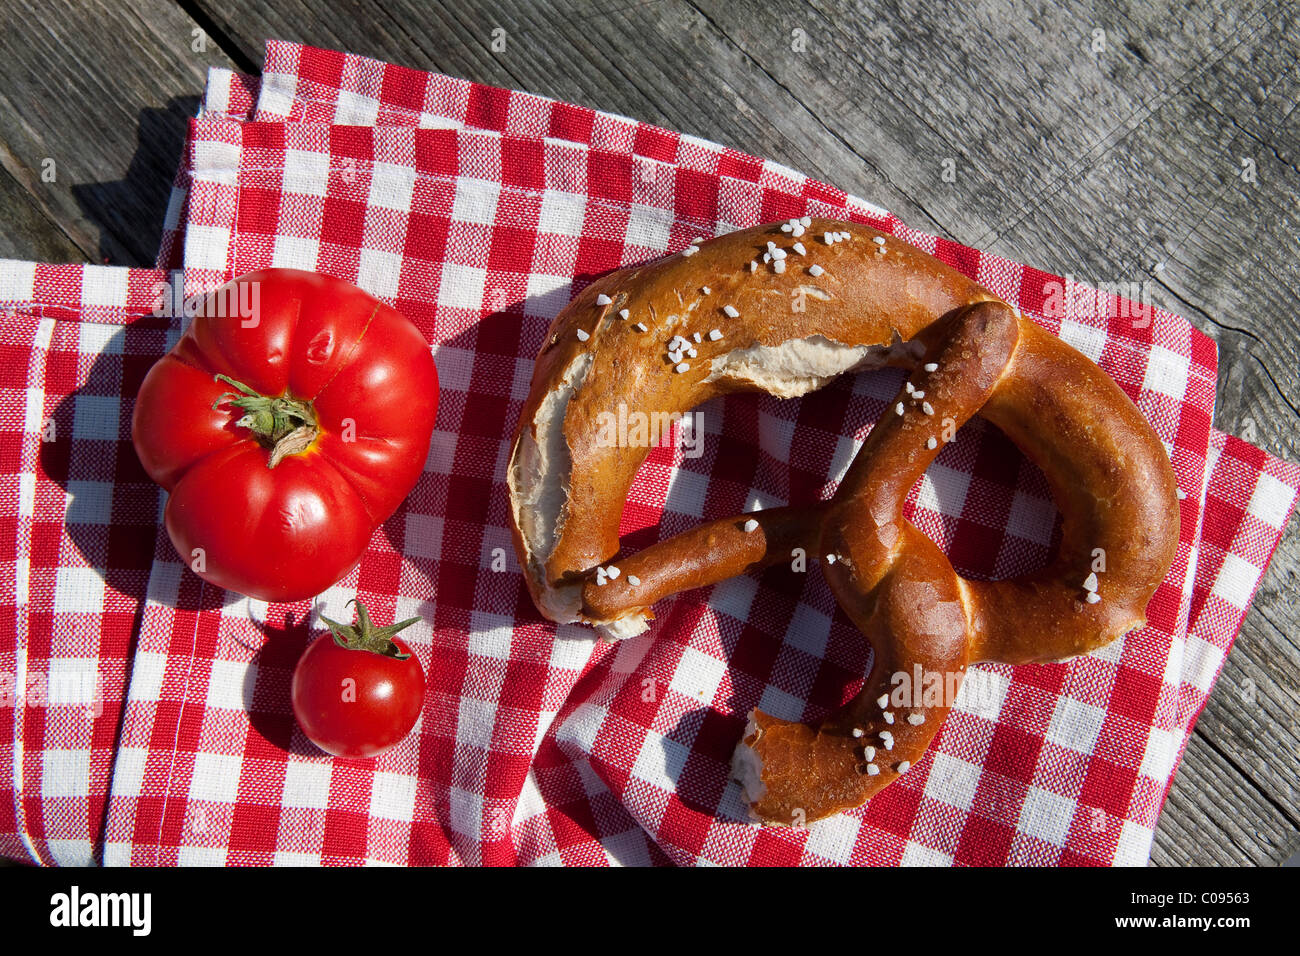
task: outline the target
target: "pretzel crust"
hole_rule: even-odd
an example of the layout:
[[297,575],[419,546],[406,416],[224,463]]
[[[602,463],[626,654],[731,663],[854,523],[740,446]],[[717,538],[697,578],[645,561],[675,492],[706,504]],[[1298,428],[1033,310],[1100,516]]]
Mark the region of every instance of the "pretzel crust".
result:
[[[761,226],[699,243],[695,252],[608,274],[584,289],[553,321],[537,363],[508,466],[514,540],[531,594],[544,614],[556,621],[585,621],[615,639],[644,631],[654,601],[805,552],[819,558],[836,599],[873,646],[873,665],[859,694],[814,727],[753,711],[734,763],[752,813],[763,822],[796,825],[859,806],[921,758],[952,704],[951,692],[934,701],[899,694],[898,674],[939,675],[953,689],[972,662],[1055,660],[1094,650],[1145,622],[1145,607],[1172,564],[1180,527],[1175,478],[1163,445],[1123,391],[1092,362],[961,274],[916,248],[861,225],[817,219],[804,228],[800,255],[781,226]],[[729,391],[765,391],[782,397],[803,394],[848,371],[887,364],[913,370],[895,408],[875,425],[831,499],[711,521],[618,561],[615,578],[603,568],[619,551],[618,529],[628,490],[650,448],[600,439],[602,415],[624,407],[679,413]],[[902,517],[903,500],[941,448],[941,426],[952,432],[977,412],[1003,430],[1044,472],[1063,518],[1061,546],[1049,566],[1021,578],[991,582],[962,579],[935,544]],[[698,354],[681,364],[665,353],[672,336],[686,336]],[[771,243],[786,252],[784,272],[761,262]],[[696,344],[690,332],[719,330]]]

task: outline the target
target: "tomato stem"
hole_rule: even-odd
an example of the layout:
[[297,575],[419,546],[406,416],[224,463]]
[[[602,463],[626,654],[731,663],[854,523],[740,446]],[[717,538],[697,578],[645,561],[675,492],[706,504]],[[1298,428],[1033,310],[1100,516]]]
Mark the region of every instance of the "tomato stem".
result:
[[321,620],[329,627],[336,645],[344,649],[369,651],[398,660],[407,660],[411,655],[400,650],[392,638],[399,632],[420,620],[418,617],[380,627],[374,627],[364,604],[355,599],[347,603],[357,606],[357,623],[349,625],[343,625],[321,615]]
[[274,468],[286,456],[303,452],[313,443],[319,433],[318,421],[311,401],[290,398],[287,394],[277,397],[264,396],[248,386],[226,375],[218,373],[213,378],[231,386],[238,391],[223,393],[212,406],[214,410],[223,404],[231,404],[245,413],[235,424],[239,427],[248,428],[261,443],[271,449],[267,467]]

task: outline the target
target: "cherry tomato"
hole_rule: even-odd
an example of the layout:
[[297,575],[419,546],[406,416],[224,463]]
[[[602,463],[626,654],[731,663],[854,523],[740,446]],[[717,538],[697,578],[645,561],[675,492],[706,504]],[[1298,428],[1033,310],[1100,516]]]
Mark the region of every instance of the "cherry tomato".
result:
[[322,617],[331,632],[311,643],[296,665],[291,684],[292,707],[296,720],[307,737],[321,749],[340,758],[368,758],[388,750],[407,736],[421,712],[425,686],[423,671],[407,645],[393,635],[417,621],[418,617],[381,628],[374,627],[363,604],[357,601],[357,624],[346,626]]
[[358,562],[375,528],[393,513],[420,476],[428,451],[437,406],[438,379],[427,341],[408,319],[349,283],[333,277],[291,269],[270,269],[242,276],[205,297],[181,340],[145,376],[133,413],[132,442],[148,475],[169,492],[164,518],[171,541],[194,572],[214,584],[264,600],[293,601],[317,595],[341,578]]

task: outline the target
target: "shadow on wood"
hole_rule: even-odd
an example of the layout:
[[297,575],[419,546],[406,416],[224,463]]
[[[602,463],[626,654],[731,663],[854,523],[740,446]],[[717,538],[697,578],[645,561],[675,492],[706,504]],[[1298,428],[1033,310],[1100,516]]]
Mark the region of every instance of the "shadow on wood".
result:
[[176,170],[182,159],[189,121],[197,111],[200,99],[195,96],[173,97],[164,108],[147,107],[139,113],[136,149],[122,180],[78,184],[71,187],[72,194],[84,214],[99,230],[98,258],[103,263],[151,267],[155,261]]

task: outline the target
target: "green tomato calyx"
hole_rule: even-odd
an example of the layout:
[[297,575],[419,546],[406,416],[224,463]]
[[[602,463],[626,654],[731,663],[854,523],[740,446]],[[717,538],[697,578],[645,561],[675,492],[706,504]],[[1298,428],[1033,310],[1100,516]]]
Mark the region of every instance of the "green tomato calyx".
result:
[[398,660],[407,660],[411,655],[401,650],[392,638],[402,630],[419,621],[418,617],[377,628],[372,623],[365,605],[361,601],[353,599],[349,604],[355,604],[357,609],[357,620],[355,624],[344,625],[321,615],[321,619],[329,628],[336,645],[344,649],[368,651]]
[[264,396],[243,383],[223,374],[216,374],[214,378],[231,386],[238,391],[223,393],[212,406],[214,410],[225,404],[233,405],[245,413],[235,422],[236,426],[249,429],[262,444],[270,449],[268,467],[273,468],[288,455],[299,454],[307,450],[319,435],[319,424],[311,401],[291,398],[287,394],[277,397]]

